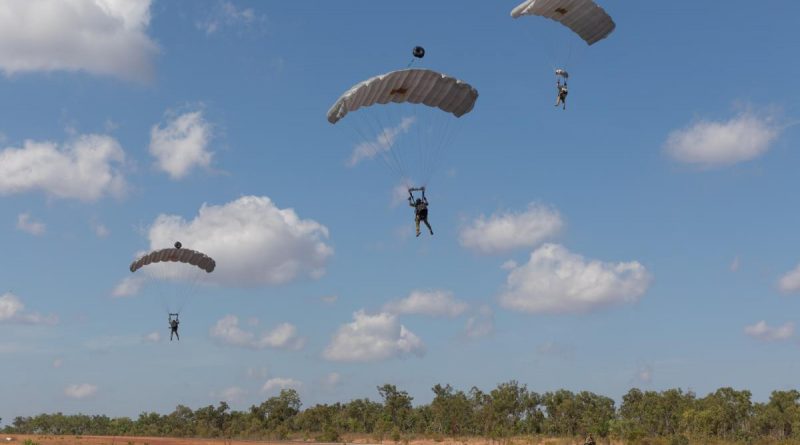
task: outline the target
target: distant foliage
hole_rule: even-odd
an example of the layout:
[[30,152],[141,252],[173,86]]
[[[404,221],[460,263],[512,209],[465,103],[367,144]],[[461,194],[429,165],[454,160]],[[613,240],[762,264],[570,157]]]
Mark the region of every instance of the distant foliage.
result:
[[195,409],[179,405],[169,415],[143,411],[136,419],[84,415],[42,414],[32,417],[17,417],[3,430],[7,434],[137,436],[150,436],[261,439],[313,438],[320,442],[342,442],[345,435],[370,436],[375,442],[400,444],[420,435],[441,442],[448,438],[481,437],[508,444],[513,437],[528,436],[533,444],[539,436],[563,437],[571,443],[591,433],[599,444],[607,444],[613,439],[636,445],[688,445],[692,443],[739,442],[745,444],[800,442],[800,393],[796,390],[774,391],[766,403],[752,403],[750,391],[724,387],[699,399],[693,392],[674,389],[657,392],[633,388],[624,395],[618,409],[611,398],[585,391],[577,393],[561,390],[540,394],[515,381],[508,381],[486,393],[475,386],[465,392],[439,383],[432,388],[433,400],[428,404],[414,406],[412,396],[394,385],[386,384],[376,388],[381,402],[358,398],[345,403],[319,404],[303,409],[299,394],[293,389],[282,390],[280,394],[244,411],[232,411],[226,402]]

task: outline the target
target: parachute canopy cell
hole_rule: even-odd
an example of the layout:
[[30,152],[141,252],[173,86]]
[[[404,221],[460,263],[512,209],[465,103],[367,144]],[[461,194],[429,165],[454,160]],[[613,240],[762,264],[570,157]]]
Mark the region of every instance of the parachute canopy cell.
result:
[[134,272],[142,267],[152,263],[167,262],[180,262],[196,266],[210,274],[215,268],[216,263],[212,258],[200,252],[189,249],[181,248],[167,248],[148,253],[133,262],[130,266],[130,271]]
[[526,0],[511,11],[512,18],[518,18],[524,15],[535,15],[549,18],[566,26],[581,37],[587,44],[591,45],[607,37],[615,28],[614,20],[597,4],[590,0]]
[[477,90],[470,85],[460,80],[442,73],[425,69],[406,69],[391,72],[371,78],[359,83],[344,93],[328,111],[327,118],[330,123],[334,124],[350,112],[354,111],[362,107],[368,107],[377,103],[386,104],[390,102],[401,103],[406,102],[416,104],[421,103],[428,106],[438,108],[457,117],[464,115],[472,110],[478,96]]

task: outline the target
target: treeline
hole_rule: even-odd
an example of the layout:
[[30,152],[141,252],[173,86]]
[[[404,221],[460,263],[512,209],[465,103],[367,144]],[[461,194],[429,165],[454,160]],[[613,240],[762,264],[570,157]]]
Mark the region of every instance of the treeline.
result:
[[632,389],[624,395],[618,410],[613,399],[586,391],[575,393],[565,390],[539,394],[512,380],[486,392],[474,387],[466,392],[444,385],[433,386],[434,398],[430,404],[414,406],[408,393],[388,384],[378,387],[381,402],[358,398],[346,403],[320,404],[301,410],[301,400],[296,390],[288,389],[245,411],[232,411],[226,402],[195,409],[180,405],[168,415],[145,411],[136,419],[81,415],[43,414],[32,417],[18,417],[3,431],[7,433],[34,434],[166,436],[180,437],[276,439],[299,438],[330,442],[340,441],[343,435],[368,435],[376,441],[402,441],[413,437],[424,436],[436,438],[477,436],[499,440],[516,436],[534,435],[572,437],[591,433],[598,438],[614,438],[634,443],[650,438],[664,438],[674,445],[713,439],[748,442],[759,439],[779,440],[800,439],[800,391],[774,391],[767,403],[753,403],[750,391],[722,388],[702,398],[676,388],[661,392]]

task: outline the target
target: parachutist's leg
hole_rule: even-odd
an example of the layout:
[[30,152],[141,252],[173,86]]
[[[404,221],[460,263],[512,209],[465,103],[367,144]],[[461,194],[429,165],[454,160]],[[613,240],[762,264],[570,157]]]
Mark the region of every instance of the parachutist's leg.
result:
[[178,341],[180,340],[180,338],[178,333],[176,330],[175,334]]
[[431,235],[433,235],[433,232],[431,226],[428,221],[427,218],[424,220],[423,220],[425,224],[428,228]]
[[419,216],[416,216],[415,219],[416,237],[420,236],[420,220]]

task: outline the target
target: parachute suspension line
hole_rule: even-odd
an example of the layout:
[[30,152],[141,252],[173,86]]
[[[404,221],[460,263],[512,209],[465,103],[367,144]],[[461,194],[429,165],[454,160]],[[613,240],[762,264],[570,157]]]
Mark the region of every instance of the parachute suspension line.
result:
[[430,154],[431,160],[428,165],[427,176],[425,182],[429,182],[434,175],[439,170],[447,156],[448,150],[452,147],[452,143],[460,129],[459,125],[453,122],[453,118],[447,115],[448,119],[442,124],[443,130],[439,136],[439,140]]
[[403,129],[403,120],[401,115],[398,122],[398,116],[391,113],[391,105],[386,107],[381,107],[373,115],[380,126],[381,138],[385,138],[386,147],[380,146],[384,154],[391,164],[395,166],[397,175],[401,178],[406,176],[408,169],[401,150],[402,146],[398,144],[398,139],[402,137]]
[[[385,107],[380,107],[379,113],[383,113],[384,119],[388,124],[387,127],[392,128],[394,132],[389,149],[389,151],[397,161],[400,167],[401,179],[409,175],[410,170],[409,156],[413,164],[413,153],[408,153],[409,144],[407,134],[410,130],[406,125],[405,119],[409,117],[404,116],[402,104],[395,104]],[[413,126],[417,124],[415,120],[407,124]],[[413,116],[409,118],[415,119]]]
[[[370,119],[361,115],[358,119],[368,131],[366,135],[359,125],[352,126],[360,136],[360,142],[358,142],[356,146],[360,146],[364,144],[371,149],[369,158],[379,157],[384,166],[390,174],[401,176],[403,175],[396,163],[393,163],[384,150],[380,150],[380,148],[375,148],[379,145],[381,133],[375,126],[371,124]],[[379,124],[377,128],[381,128]]]

